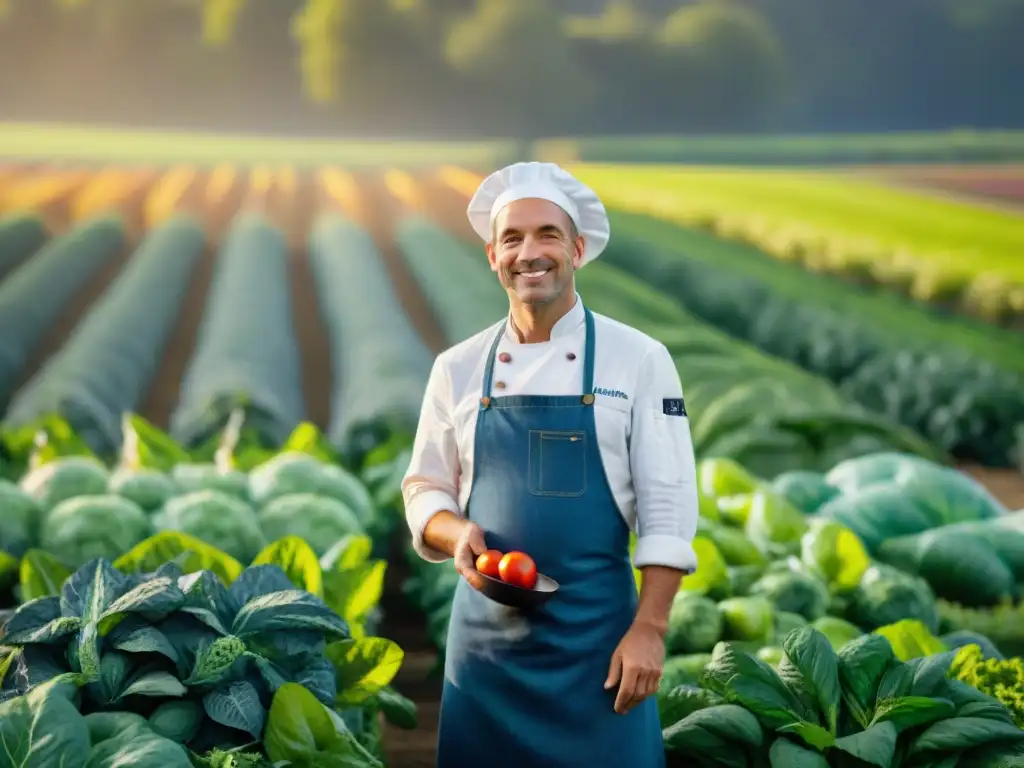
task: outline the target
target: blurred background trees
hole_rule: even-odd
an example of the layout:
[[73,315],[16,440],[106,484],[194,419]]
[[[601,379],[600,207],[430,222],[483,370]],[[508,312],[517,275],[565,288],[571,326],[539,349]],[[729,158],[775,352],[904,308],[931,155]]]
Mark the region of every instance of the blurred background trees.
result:
[[860,131],[1024,127],[1024,98],[1006,98],[1024,74],[1024,0],[501,0],[0,0],[0,119],[103,121],[216,129],[310,133],[444,136],[786,131]]

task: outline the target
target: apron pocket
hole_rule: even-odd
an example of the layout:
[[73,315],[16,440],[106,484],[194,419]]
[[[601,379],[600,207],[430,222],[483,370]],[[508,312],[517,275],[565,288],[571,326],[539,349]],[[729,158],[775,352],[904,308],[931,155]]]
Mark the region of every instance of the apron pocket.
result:
[[576,497],[585,494],[587,481],[587,435],[585,431],[529,430],[529,493],[538,496]]

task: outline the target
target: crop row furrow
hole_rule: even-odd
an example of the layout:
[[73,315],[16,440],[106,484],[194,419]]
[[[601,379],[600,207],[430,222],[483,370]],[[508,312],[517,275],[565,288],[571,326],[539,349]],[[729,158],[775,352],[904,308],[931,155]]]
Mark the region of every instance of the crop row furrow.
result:
[[14,397],[5,420],[14,427],[25,426],[51,414],[60,414],[94,450],[105,454],[116,450],[121,443],[121,415],[138,405],[159,364],[161,353],[178,317],[179,309],[191,276],[206,241],[201,226],[190,218],[180,217],[153,231],[136,251],[126,267],[61,348]]
[[394,291],[386,269],[370,235],[357,225],[337,215],[326,215],[316,222],[310,236],[309,253],[321,314],[329,335],[333,378],[332,415],[328,436],[333,444],[359,450],[375,444],[392,431],[410,434],[415,430],[423,393],[433,358],[417,333]]
[[304,416],[298,347],[293,325],[287,243],[282,232],[258,214],[244,213],[233,222],[220,252],[198,337],[197,346],[184,377],[179,402],[171,417],[171,434],[182,443],[191,446],[223,428],[234,408],[245,408],[247,427],[260,431],[271,443],[280,444]]
[[69,299],[106,263],[117,255],[124,245],[125,233],[121,218],[105,217],[90,222],[50,241],[39,252],[9,275],[0,287],[0,411],[5,409],[25,370],[26,364],[46,332],[58,318]]

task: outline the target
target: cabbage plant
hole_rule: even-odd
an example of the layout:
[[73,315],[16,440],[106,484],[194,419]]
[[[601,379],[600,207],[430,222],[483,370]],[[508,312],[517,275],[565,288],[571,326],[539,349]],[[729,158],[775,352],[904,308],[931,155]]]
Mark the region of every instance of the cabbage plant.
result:
[[887,639],[877,634],[863,635],[836,651],[822,633],[809,626],[791,631],[782,642],[782,657],[776,670],[769,663],[726,642],[717,643],[699,684],[712,695],[696,696],[690,689],[667,695],[666,703],[679,698],[675,722],[663,722],[666,752],[697,757],[700,766],[783,766],[821,768],[861,765],[882,768],[1009,765],[1024,750],[1024,735],[1003,703],[950,676],[956,650],[901,662]]
[[9,700],[59,675],[71,673],[80,685],[82,714],[114,710],[143,714],[160,735],[200,752],[213,747],[233,747],[261,739],[273,693],[287,682],[299,683],[326,707],[352,700],[350,686],[371,646],[351,639],[347,623],[318,596],[296,588],[280,566],[266,565],[247,567],[229,587],[206,569],[186,574],[173,562],[147,574],[122,574],[108,560],[97,558],[73,572],[58,596],[38,598],[22,605],[7,622],[2,643],[13,648],[0,689],[0,696]]

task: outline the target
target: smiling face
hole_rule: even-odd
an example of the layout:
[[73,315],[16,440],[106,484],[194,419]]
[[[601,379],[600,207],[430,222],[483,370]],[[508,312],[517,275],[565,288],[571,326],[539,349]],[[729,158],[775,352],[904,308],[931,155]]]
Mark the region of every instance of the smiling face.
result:
[[512,300],[531,305],[547,305],[574,293],[574,272],[582,260],[584,243],[566,212],[548,200],[528,198],[511,202],[496,217],[492,232],[492,242],[487,245],[488,258],[492,269]]

